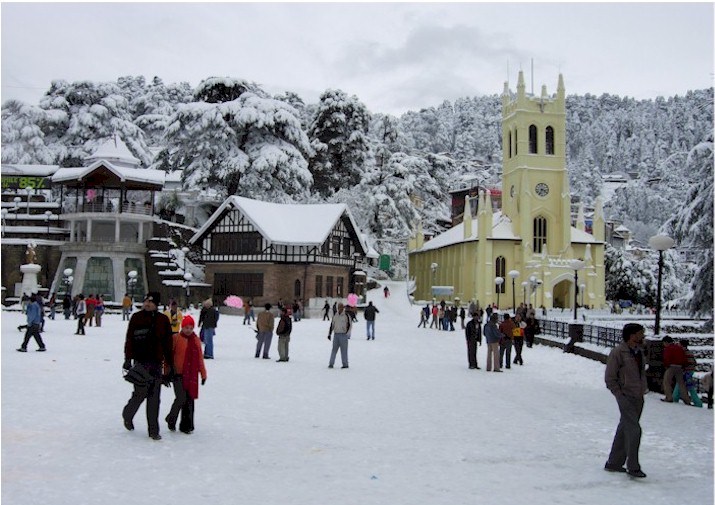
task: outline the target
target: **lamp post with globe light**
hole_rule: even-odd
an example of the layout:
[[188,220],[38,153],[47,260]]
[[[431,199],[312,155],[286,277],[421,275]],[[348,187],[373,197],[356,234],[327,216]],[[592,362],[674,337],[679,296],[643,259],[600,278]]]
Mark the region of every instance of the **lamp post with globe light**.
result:
[[183,276],[184,280],[185,293],[186,299],[186,304],[185,304],[187,308],[189,307],[190,289],[190,281],[192,280],[193,276],[190,272],[185,272]]
[[497,298],[497,308],[498,310],[500,306],[499,303],[499,298],[501,290],[501,287],[504,282],[504,278],[499,276],[494,279],[494,281],[496,286]]
[[135,270],[131,270],[133,271],[128,272],[127,277],[128,275],[127,285],[129,286],[130,296],[133,305],[134,301],[134,290],[136,283],[137,285],[137,280],[138,272]]
[[520,272],[516,270],[512,270],[508,272],[508,276],[512,279],[512,302],[513,310],[514,314],[516,314],[515,293],[515,282],[516,278],[518,278],[520,274]]
[[664,263],[663,256],[664,251],[672,248],[675,243],[674,239],[666,235],[657,235],[649,238],[649,244],[652,249],[657,250],[659,254],[658,265],[658,275],[657,290],[656,309],[654,333],[655,335],[659,335],[660,330],[661,316],[662,281],[662,272]]
[[579,259],[574,259],[570,261],[570,266],[574,271],[574,320],[577,321],[578,297],[578,289],[579,291],[578,282],[578,272],[585,267],[585,262]]
[[528,281],[524,281],[521,283],[523,290],[523,303],[526,307],[526,297],[527,287],[529,284],[529,282]]

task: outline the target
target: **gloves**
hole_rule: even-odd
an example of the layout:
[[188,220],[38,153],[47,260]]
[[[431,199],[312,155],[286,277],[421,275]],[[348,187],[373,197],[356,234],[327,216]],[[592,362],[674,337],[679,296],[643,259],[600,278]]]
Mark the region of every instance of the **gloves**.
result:
[[205,385],[206,381],[206,379],[204,378],[202,378],[201,383],[201,385]]
[[327,338],[330,342],[331,339],[331,337],[330,333],[327,337]]
[[132,366],[131,360],[129,359],[128,359],[124,361],[122,368],[125,370],[130,370]]

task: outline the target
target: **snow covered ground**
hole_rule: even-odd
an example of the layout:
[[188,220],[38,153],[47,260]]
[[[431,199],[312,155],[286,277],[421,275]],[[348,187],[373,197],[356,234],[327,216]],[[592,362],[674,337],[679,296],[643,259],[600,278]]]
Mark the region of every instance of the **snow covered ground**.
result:
[[603,383],[604,365],[542,346],[524,350],[525,365],[498,374],[485,372],[485,349],[479,348],[480,370],[468,370],[463,334],[416,328],[419,308],[408,305],[403,284],[391,283],[392,298],[385,300],[379,291],[370,292],[379,311],[374,341],[366,341],[362,317],[350,340],[350,369],[328,369],[327,322],[306,319],[294,325],[289,363],[276,363],[275,338],[270,360],[254,359],[255,333],[236,316],[220,317],[214,360],[207,362],[209,378],[197,402],[196,431],[191,435],[168,431],[163,420],[174,396],[171,390],[162,388],[162,441],[148,439],[143,405],[135,419],[136,430],[130,433],[122,427],[120,411],[130,395],[130,386],[120,378],[125,327],[120,315],[106,315],[103,328],[87,327],[87,336],[74,336],[75,321],[48,321],[43,336],[49,351],[19,354],[21,313],[2,313],[2,502],[14,505],[55,505],[151,503],[192,504],[442,504],[703,504],[713,504],[713,411],[659,402],[660,395],[647,395],[642,424],[641,463],[649,478],[637,481],[602,470],[619,416],[615,402]]

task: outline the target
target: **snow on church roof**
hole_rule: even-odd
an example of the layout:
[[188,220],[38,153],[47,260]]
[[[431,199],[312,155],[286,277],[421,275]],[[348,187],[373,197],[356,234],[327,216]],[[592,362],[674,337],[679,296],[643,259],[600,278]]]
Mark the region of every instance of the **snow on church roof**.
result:
[[[423,247],[414,252],[423,252],[466,242],[477,241],[479,232],[478,227],[478,219],[472,219],[472,234],[468,237],[464,238],[464,224],[462,223],[449,229],[443,233],[424,243]],[[514,234],[511,220],[499,211],[493,214],[492,225],[492,233],[489,240],[522,240]],[[571,243],[599,243],[592,235],[571,226]]]
[[348,208],[345,204],[282,204],[262,201],[236,196],[230,196],[213,214],[191,239],[190,243],[195,243],[207,233],[229,205],[238,209],[270,243],[284,245],[309,245],[318,246],[323,244],[340,218],[346,214],[356,233],[359,242],[364,252],[368,250],[366,244],[360,235],[360,231]]

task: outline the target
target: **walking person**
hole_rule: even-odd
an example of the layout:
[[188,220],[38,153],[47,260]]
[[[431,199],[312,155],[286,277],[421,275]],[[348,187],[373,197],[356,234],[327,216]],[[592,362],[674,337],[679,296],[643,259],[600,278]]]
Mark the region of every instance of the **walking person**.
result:
[[665,336],[662,340],[665,346],[663,352],[663,364],[665,371],[663,382],[663,386],[665,397],[662,401],[672,403],[673,401],[673,395],[674,381],[678,386],[682,400],[689,406],[691,402],[684,380],[684,369],[687,363],[685,349],[678,343],[674,342],[671,336]]
[[469,369],[481,369],[478,365],[477,354],[478,345],[481,345],[481,330],[478,319],[478,315],[476,312],[472,314],[472,318],[466,325],[465,330],[465,334],[467,346],[468,359]]
[[97,327],[101,327],[102,316],[103,316],[105,309],[104,301],[102,295],[97,295],[94,313],[95,323]]
[[429,305],[424,306],[420,311],[420,322],[418,326],[418,328],[422,327],[426,328],[427,327],[427,323],[429,319],[430,310]]
[[502,335],[499,344],[500,368],[503,367],[510,369],[511,359],[512,339],[515,326],[509,314],[505,312],[502,323],[499,326],[499,330]]
[[323,308],[324,313],[323,317],[323,321],[327,320],[330,321],[330,306],[327,300],[326,300],[324,305]]
[[329,368],[333,368],[335,361],[338,349],[340,350],[343,369],[349,368],[348,355],[348,341],[350,338],[352,323],[351,319],[345,312],[343,303],[337,304],[337,312],[333,317],[330,327],[328,336],[328,340],[332,340],[331,335],[334,334],[334,338],[332,348],[329,364]]
[[129,296],[126,292],[122,301],[122,313],[123,321],[126,320],[128,321],[130,319],[132,308],[133,303],[131,298]]
[[50,313],[49,318],[53,320],[55,320],[56,312],[56,304],[57,302],[55,293],[52,293],[49,300],[48,305],[49,305]]
[[214,359],[214,338],[219,317],[219,312],[213,305],[212,299],[208,298],[203,303],[199,318],[199,324],[205,346],[204,351],[204,359]]
[[644,327],[635,323],[629,323],[624,326],[622,333],[622,342],[611,351],[608,358],[605,373],[605,383],[616,399],[620,413],[620,420],[614,438],[609,456],[604,468],[610,472],[624,472],[634,478],[645,478],[646,474],[642,471],[639,461],[639,448],[642,431],[639,421],[642,413],[647,386],[645,370],[645,359],[642,347],[644,336]]
[[85,316],[87,312],[87,306],[82,293],[80,293],[77,300],[75,310],[76,315],[78,323],[77,330],[75,335],[85,335]]
[[170,305],[168,310],[164,311],[164,313],[169,319],[172,329],[172,333],[180,333],[182,326],[181,324],[184,317],[182,311],[178,308],[178,304],[176,300],[171,300]]
[[501,369],[499,357],[499,345],[501,334],[497,326],[498,318],[498,314],[492,313],[487,323],[484,328],[484,335],[488,349],[487,350],[487,372],[492,371],[492,365],[494,372],[501,372]]
[[67,292],[63,298],[62,304],[64,316],[65,320],[69,320],[71,315],[72,301],[70,296]]
[[[165,420],[170,431],[175,431],[177,419],[180,413],[179,429],[182,433],[189,434],[194,431],[194,421],[195,401],[199,395],[199,384],[198,377],[201,376],[201,385],[205,385],[207,376],[200,338],[194,333],[195,321],[191,315],[187,315],[180,321],[180,331],[174,334],[172,338],[172,356],[174,367],[174,373],[172,381],[175,395],[175,399]],[[165,374],[170,372],[166,369]]]
[[376,313],[379,313],[379,310],[374,306],[372,301],[370,301],[364,311],[364,315],[366,323],[367,340],[375,340],[375,323]]
[[27,348],[30,338],[34,338],[38,346],[37,351],[46,351],[45,345],[40,334],[40,330],[42,322],[41,313],[43,309],[39,305],[36,294],[32,294],[30,297],[25,311],[26,315],[27,326],[24,338],[20,347],[16,351],[23,352],[27,352]]
[[289,351],[290,335],[292,331],[292,323],[291,319],[288,315],[288,311],[285,307],[281,314],[279,322],[275,332],[278,336],[278,348],[279,358],[276,362],[289,362]]
[[513,340],[513,344],[515,352],[515,357],[513,361],[514,365],[515,364],[523,365],[522,351],[524,346],[525,334],[526,323],[522,319],[521,315],[516,315],[514,322],[514,329],[512,334]]
[[255,319],[253,308],[253,301],[251,297],[244,305],[244,316],[243,325],[250,324],[252,320],[256,320]]
[[459,310],[459,316],[461,324],[461,328],[464,329],[465,329],[465,322],[466,312],[464,307],[462,305]]
[[94,298],[94,294],[90,293],[86,300],[85,299],[86,308],[85,321],[85,325],[91,326],[93,325],[95,306],[96,308],[96,299]]
[[[261,357],[261,349],[263,353],[263,359],[270,359],[269,352],[272,339],[275,322],[275,318],[271,312],[272,305],[269,303],[264,304],[264,311],[258,314],[256,322],[257,328],[257,342],[255,354],[255,358]],[[287,311],[285,307],[280,312]]]
[[432,310],[431,308],[432,319],[430,325],[430,329],[434,327],[438,329],[441,325],[441,320],[439,317],[439,309],[438,305],[433,305]]
[[122,412],[124,427],[131,432],[134,428],[133,419],[141,404],[146,400],[146,414],[149,437],[155,440],[161,440],[159,425],[160,389],[163,382],[167,387],[173,374],[172,333],[168,318],[158,310],[160,296],[158,292],[148,292],[144,300],[142,310],[132,315],[127,328],[124,350],[124,370],[130,370],[134,364],[140,364],[151,378],[143,385],[134,384],[133,393]]

